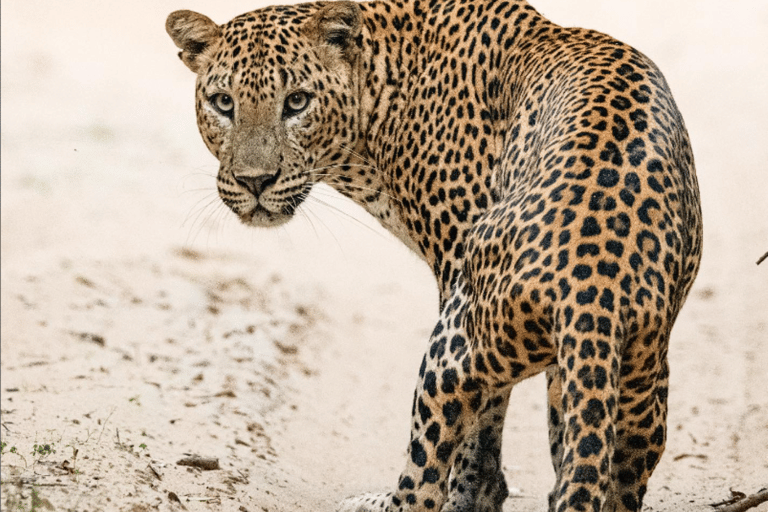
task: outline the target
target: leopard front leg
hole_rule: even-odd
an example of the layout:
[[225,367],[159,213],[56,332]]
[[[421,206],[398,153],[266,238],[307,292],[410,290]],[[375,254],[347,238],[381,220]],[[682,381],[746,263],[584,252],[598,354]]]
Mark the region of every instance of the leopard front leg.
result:
[[[468,435],[473,435],[482,412],[497,410],[501,403],[491,404],[487,384],[474,370],[471,345],[463,328],[466,305],[460,295],[447,304],[433,333],[419,372],[419,381],[414,397],[410,440],[406,466],[400,477],[395,492],[379,495],[366,495],[345,500],[340,505],[339,512],[443,510],[447,500],[449,478],[458,450]],[[483,438],[478,431],[477,439]],[[490,459],[498,459],[494,454]]]
[[457,451],[450,478],[448,499],[443,509],[444,512],[501,512],[503,503],[508,496],[508,488],[501,466],[501,447],[503,426],[511,390],[507,389],[491,396],[476,422]]

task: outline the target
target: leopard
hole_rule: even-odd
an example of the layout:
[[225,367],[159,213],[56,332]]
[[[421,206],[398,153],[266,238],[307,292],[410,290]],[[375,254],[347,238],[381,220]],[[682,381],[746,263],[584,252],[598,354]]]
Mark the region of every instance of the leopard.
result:
[[547,499],[549,511],[640,511],[651,475],[664,452],[667,435],[670,333],[699,269],[702,252],[702,213],[692,149],[686,126],[665,77],[651,59],[632,47],[596,30],[558,26],[524,0],[342,0],[260,8],[220,25],[188,9],[171,13],[165,25],[183,63],[196,75],[196,117],[202,140],[219,162],[216,184],[220,200],[247,226],[272,229],[293,219],[317,183],[329,186],[359,205],[430,267],[439,290],[439,313],[417,375],[404,469],[390,490],[342,499],[338,511],[501,511],[509,492],[501,462],[503,427],[513,386],[535,375],[546,374],[548,441],[556,481]]

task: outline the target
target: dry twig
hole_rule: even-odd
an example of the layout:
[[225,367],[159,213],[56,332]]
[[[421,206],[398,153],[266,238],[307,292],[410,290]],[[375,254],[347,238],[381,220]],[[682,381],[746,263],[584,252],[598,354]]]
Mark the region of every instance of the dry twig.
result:
[[15,477],[17,478],[8,478],[1,483],[5,484],[19,486],[19,487],[25,485],[33,487],[65,487],[69,485],[66,483],[62,483],[56,482],[52,483],[46,482],[37,482],[36,478]]
[[762,257],[758,259],[757,264],[758,265],[759,265],[768,258],[768,252],[766,252]]
[[731,490],[732,498],[723,502],[710,505],[718,510],[716,512],[743,512],[755,507],[765,502],[768,502],[768,488],[765,488],[752,495],[748,496],[740,492]]
[[171,502],[175,502],[179,504],[183,510],[187,510],[186,506],[182,503],[178,496],[175,492],[170,491],[169,493],[168,491],[168,497]]
[[204,470],[215,470],[220,469],[219,462],[218,458],[210,458],[202,457],[198,455],[190,455],[176,462],[177,465],[181,465],[195,467]]
[[154,468],[150,462],[148,465],[148,469],[152,472],[157,479],[162,481],[162,475],[155,467]]

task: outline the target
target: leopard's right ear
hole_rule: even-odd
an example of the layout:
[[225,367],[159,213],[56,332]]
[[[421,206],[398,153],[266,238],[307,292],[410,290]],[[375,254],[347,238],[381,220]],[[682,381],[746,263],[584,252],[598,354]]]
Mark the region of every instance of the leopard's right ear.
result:
[[168,16],[166,23],[166,30],[178,48],[182,50],[179,54],[180,59],[194,72],[198,73],[202,66],[200,55],[221,36],[221,30],[212,20],[201,14],[187,10],[180,10],[172,13]]

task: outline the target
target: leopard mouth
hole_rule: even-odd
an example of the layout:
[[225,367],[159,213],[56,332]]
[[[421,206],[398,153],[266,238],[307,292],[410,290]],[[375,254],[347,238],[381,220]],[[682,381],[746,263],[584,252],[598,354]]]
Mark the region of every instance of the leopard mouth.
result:
[[297,209],[305,200],[311,189],[311,184],[306,183],[299,192],[284,199],[281,206],[278,211],[274,211],[265,207],[260,198],[254,207],[244,214],[239,215],[241,221],[247,225],[257,227],[276,227],[284,224],[294,217]]

